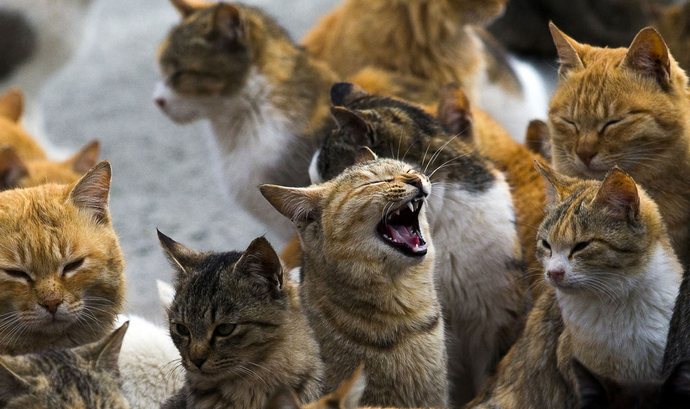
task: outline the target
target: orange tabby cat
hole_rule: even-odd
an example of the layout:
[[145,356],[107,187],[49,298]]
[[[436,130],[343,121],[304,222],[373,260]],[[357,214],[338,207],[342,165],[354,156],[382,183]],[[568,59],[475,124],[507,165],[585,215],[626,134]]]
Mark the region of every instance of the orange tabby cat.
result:
[[552,142],[553,163],[559,171],[568,175],[586,178],[601,178],[616,164],[633,176],[647,191],[658,204],[664,220],[668,226],[674,249],[685,266],[690,265],[690,237],[688,227],[690,223],[690,108],[690,94],[688,90],[688,78],[672,56],[659,33],[651,27],[641,30],[628,48],[601,48],[578,43],[551,24],[552,33],[561,61],[559,85],[550,104],[549,125]]
[[124,301],[124,259],[111,222],[108,206],[111,171],[109,163],[101,162],[76,183],[69,185],[49,184],[31,188],[6,190],[0,194],[0,354],[16,354],[39,351],[51,347],[71,347],[95,341],[111,330],[117,314],[121,311]]

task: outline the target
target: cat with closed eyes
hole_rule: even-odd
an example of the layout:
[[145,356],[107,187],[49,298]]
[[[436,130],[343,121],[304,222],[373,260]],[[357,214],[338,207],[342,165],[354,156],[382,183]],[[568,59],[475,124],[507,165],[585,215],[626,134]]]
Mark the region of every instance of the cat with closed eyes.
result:
[[273,394],[283,386],[289,387],[304,404],[320,397],[322,382],[322,364],[319,357],[319,347],[302,311],[296,287],[283,275],[281,262],[268,241],[262,237],[255,239],[244,252],[232,252],[216,253],[195,251],[176,242],[159,232],[159,237],[164,251],[175,269],[175,296],[168,312],[171,338],[180,352],[182,364],[186,371],[186,382],[184,387],[164,404],[161,408],[214,409],[236,408],[260,409]]

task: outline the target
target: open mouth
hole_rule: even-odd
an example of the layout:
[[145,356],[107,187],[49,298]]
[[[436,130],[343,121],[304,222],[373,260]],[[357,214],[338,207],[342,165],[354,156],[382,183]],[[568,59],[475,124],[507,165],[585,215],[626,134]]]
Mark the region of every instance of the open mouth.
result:
[[421,196],[417,196],[396,209],[389,211],[377,226],[377,231],[384,242],[406,255],[414,257],[420,257],[426,255],[428,246],[421,233],[419,226],[419,214],[425,199]]

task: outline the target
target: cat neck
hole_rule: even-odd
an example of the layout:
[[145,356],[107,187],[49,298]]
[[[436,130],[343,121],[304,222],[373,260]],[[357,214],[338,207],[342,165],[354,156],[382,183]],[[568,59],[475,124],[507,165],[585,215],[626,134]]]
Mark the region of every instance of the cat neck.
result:
[[661,366],[670,320],[678,292],[683,270],[669,245],[658,242],[655,247],[647,264],[642,269],[636,280],[630,282],[630,289],[616,301],[604,294],[583,296],[577,293],[556,292],[566,331],[570,336],[573,348],[573,354],[592,370],[617,379],[636,380],[652,379],[657,376]]

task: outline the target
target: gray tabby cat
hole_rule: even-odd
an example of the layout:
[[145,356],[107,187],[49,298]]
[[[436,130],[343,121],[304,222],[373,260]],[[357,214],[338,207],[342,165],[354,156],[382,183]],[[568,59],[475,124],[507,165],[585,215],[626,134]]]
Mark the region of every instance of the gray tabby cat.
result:
[[296,288],[288,281],[283,281],[283,271],[279,258],[267,240],[262,237],[255,239],[244,252],[204,253],[187,248],[159,232],[162,247],[176,270],[175,297],[169,311],[169,320],[171,336],[181,355],[187,378],[184,388],[161,407],[165,409],[182,408],[207,409],[260,409],[273,394],[285,384],[292,389],[303,403],[318,399],[321,392],[322,364],[319,358],[319,349],[312,332],[301,309]]
[[128,409],[129,405],[121,393],[118,360],[123,339],[128,327],[127,322],[111,334],[99,341],[71,349],[49,350],[40,353],[17,356],[0,356],[0,407],[8,409]]

